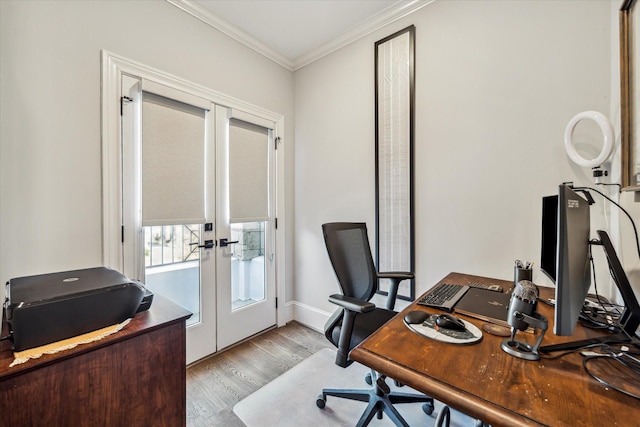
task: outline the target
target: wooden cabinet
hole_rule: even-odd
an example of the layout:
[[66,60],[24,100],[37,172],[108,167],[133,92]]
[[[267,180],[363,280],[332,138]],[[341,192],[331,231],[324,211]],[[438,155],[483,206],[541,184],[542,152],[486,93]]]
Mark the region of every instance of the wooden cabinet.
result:
[[[0,342],[0,426],[28,426],[32,425],[69,426],[186,426],[186,338],[185,321],[191,314],[156,294],[151,309],[139,314],[121,331],[94,343],[82,345],[55,355],[47,355],[10,368],[13,357],[8,340]],[[8,332],[3,324],[3,337]]]

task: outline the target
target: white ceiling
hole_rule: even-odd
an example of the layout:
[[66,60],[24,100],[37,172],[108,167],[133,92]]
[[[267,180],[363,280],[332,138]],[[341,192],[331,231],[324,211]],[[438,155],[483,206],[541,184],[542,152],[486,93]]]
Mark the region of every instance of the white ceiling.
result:
[[296,70],[434,1],[435,0],[166,0],[192,15],[291,70]]

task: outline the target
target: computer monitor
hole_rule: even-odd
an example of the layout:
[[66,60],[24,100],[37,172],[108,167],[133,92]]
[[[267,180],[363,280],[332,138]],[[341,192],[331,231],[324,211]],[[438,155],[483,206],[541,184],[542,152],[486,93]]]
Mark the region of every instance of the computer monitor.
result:
[[555,312],[554,333],[557,335],[568,336],[572,335],[590,286],[591,282],[590,253],[590,210],[588,201],[572,189],[568,184],[559,185],[557,209],[557,232],[555,276],[556,287],[555,292],[556,307]]
[[555,195],[543,197],[542,202],[542,232],[540,270],[545,273],[555,284],[556,280],[557,242],[557,229],[558,207],[558,194]]
[[637,299],[634,291],[631,285],[609,237],[606,231],[598,230],[599,244],[603,246],[606,255],[610,273],[623,299],[625,308],[618,322],[626,334],[634,337],[640,324],[640,305]]
[[[624,299],[626,309],[620,321],[624,334],[612,335],[594,339],[577,341],[556,345],[540,347],[541,352],[576,349],[592,343],[627,340],[627,336],[633,336],[640,323],[640,307],[607,233],[601,230],[596,231],[600,240],[590,240],[590,225],[589,202],[568,185],[564,184],[559,186],[558,195],[543,198],[543,205],[541,269],[556,283],[555,295],[556,299],[554,321],[554,331],[556,335],[568,336],[572,335],[583,306],[591,282],[590,249],[592,245],[603,245],[611,274]],[[557,236],[554,243],[553,232]],[[554,257],[555,263],[551,262]]]

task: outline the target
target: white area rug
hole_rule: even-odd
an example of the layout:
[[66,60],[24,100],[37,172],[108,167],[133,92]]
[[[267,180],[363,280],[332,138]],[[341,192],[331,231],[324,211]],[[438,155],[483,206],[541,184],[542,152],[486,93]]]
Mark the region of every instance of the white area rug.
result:
[[[316,398],[324,388],[344,388],[365,389],[369,387],[364,380],[364,376],[369,372],[368,368],[356,363],[345,369],[335,365],[335,351],[331,349],[323,349],[313,355],[235,405],[233,410],[248,427],[300,427],[313,427],[354,426],[368,404],[329,396],[324,409],[319,409],[316,405]],[[434,413],[429,416],[423,412],[419,403],[394,405],[411,426],[433,426],[437,415],[442,405],[437,401]],[[456,411],[451,412],[451,426],[460,427],[475,426],[475,420]],[[383,420],[373,419],[369,426],[395,426],[385,414]],[[412,393],[414,391],[408,387],[396,387],[391,379],[386,380],[393,390]]]

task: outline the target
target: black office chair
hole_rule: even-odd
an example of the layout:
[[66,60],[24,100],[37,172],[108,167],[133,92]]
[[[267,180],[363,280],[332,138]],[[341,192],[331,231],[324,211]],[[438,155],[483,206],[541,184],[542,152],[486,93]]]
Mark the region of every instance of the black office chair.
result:
[[[329,223],[322,226],[327,251],[343,293],[331,295],[329,301],[341,307],[331,317],[325,325],[325,337],[337,347],[336,365],[347,368],[352,362],[348,356],[351,350],[395,315],[393,309],[399,285],[402,280],[415,278],[412,272],[400,272],[378,273],[375,268],[369,244],[366,223]],[[366,379],[367,383],[374,386],[368,390],[324,389],[317,399],[316,404],[321,409],[325,407],[327,395],[370,403],[358,422],[357,426],[366,426],[376,414],[380,420],[385,412],[395,424],[401,426],[408,425],[392,404],[423,402],[422,410],[427,414],[432,414],[434,407],[433,398],[423,395],[391,392],[383,376],[379,376],[373,369]],[[391,279],[391,284],[388,294],[386,309],[378,308],[369,301],[376,293],[378,280],[384,278]]]

